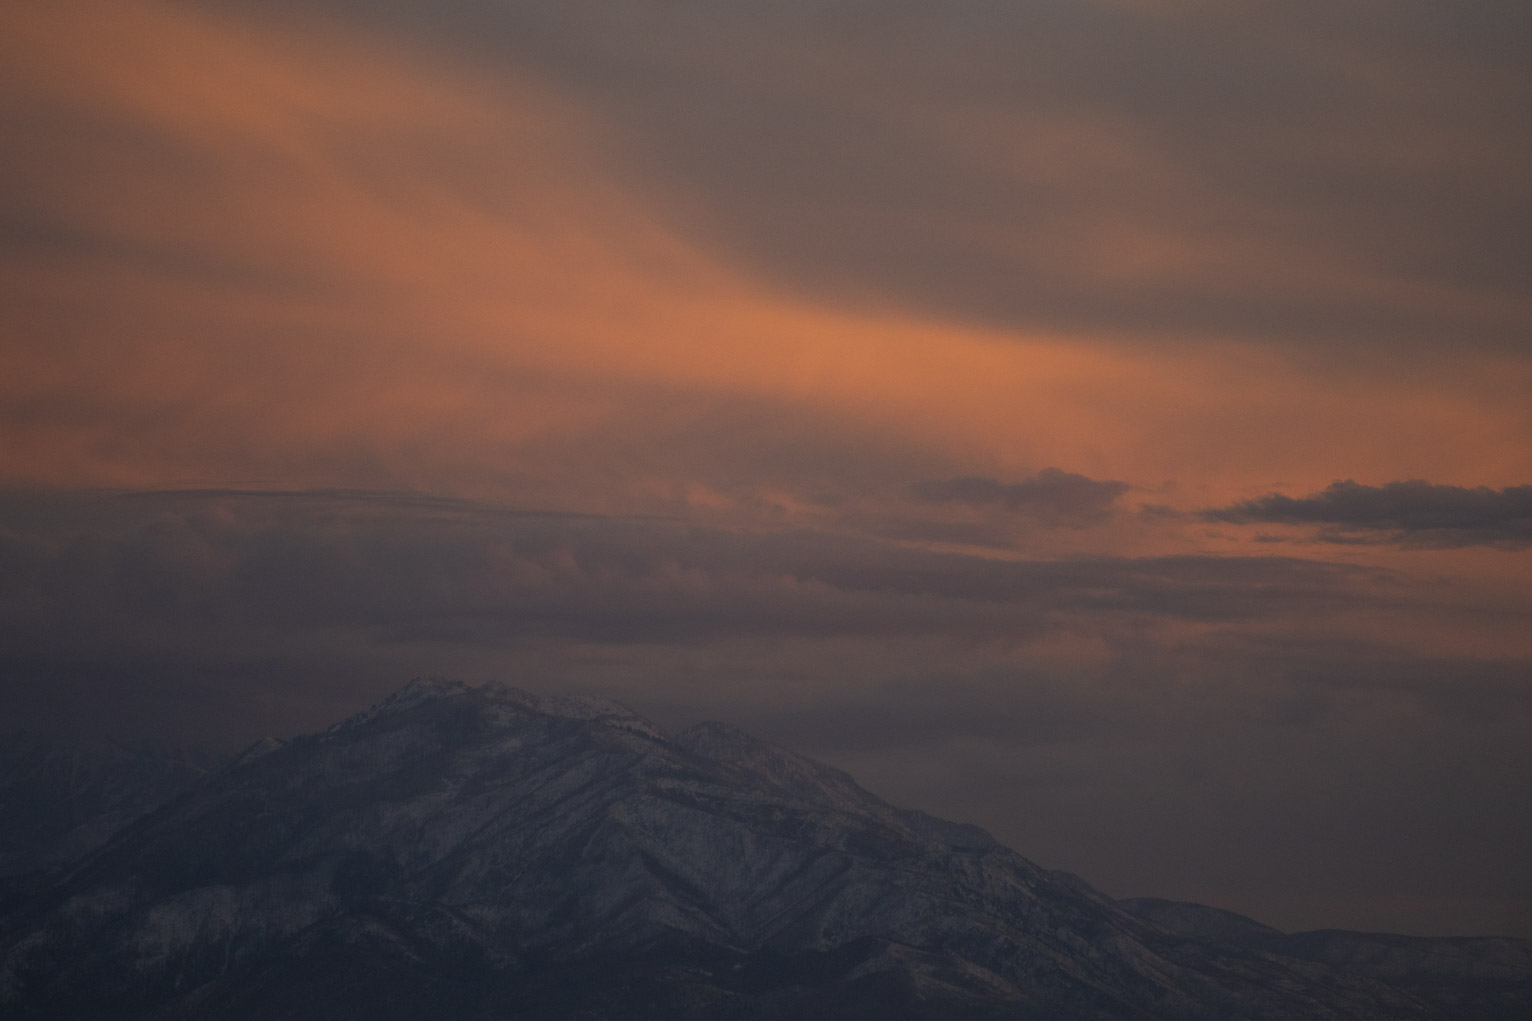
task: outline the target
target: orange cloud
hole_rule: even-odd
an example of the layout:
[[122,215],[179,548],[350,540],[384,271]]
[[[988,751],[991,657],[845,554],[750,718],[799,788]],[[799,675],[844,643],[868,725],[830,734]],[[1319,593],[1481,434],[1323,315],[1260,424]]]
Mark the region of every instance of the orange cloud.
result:
[[[1508,485],[1532,474],[1526,366],[1486,355],[1441,372],[1346,378],[1212,337],[1168,337],[1151,344],[1122,333],[1027,332],[917,315],[895,305],[836,306],[763,281],[670,225],[619,180],[601,121],[527,76],[464,65],[319,21],[252,23],[161,2],[72,2],[6,12],[6,62],[15,70],[5,114],[28,144],[6,159],[34,236],[6,245],[2,475],[12,483],[162,485],[181,479],[390,486],[522,498],[558,505],[647,510],[681,492],[716,511],[750,479],[781,508],[841,479],[891,492],[934,473],[1012,476],[1052,465],[1141,486],[1147,500],[1192,509],[1285,486],[1315,489],[1345,475]],[[1208,258],[1128,233],[1095,251],[1130,276],[1166,264],[1188,273]],[[789,425],[718,427],[745,410]],[[1117,145],[1087,131],[1080,145]]]

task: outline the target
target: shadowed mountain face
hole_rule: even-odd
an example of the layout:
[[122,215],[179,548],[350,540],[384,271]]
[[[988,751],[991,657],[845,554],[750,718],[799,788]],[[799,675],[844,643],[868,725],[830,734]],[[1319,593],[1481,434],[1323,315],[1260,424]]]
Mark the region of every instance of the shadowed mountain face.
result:
[[1074,877],[1040,869],[977,830],[887,806],[841,773],[714,723],[670,737],[616,704],[426,680],[319,735],[254,749],[135,824],[0,920],[0,1014],[20,1018],[300,1018],[449,1016],[471,1018],[1429,1018],[1490,1017],[1472,997],[1447,1002],[1375,968],[1350,968],[1344,954],[1278,952],[1238,939],[1210,940],[1133,914]]
[[206,752],[152,744],[124,745],[107,742],[65,745],[25,731],[0,736],[0,879],[58,867],[100,846],[124,826],[195,784],[217,761]]

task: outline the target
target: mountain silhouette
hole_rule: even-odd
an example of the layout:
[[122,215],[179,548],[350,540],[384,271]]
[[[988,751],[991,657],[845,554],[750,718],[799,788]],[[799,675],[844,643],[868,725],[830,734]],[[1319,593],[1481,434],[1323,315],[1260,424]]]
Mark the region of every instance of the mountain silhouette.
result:
[[977,828],[890,806],[844,773],[713,722],[671,736],[617,703],[425,679],[322,733],[258,746],[205,776],[65,869],[34,879],[0,917],[0,1013],[9,1018],[175,1018],[762,1019],[1505,1019],[1532,1016],[1532,965],[1523,941],[1456,947],[1424,983],[1405,955],[1383,966],[1365,948],[1311,945],[1248,921],[1197,924],[1196,906],[1155,912],[1164,902],[1115,902],[1077,877],[1039,868]]

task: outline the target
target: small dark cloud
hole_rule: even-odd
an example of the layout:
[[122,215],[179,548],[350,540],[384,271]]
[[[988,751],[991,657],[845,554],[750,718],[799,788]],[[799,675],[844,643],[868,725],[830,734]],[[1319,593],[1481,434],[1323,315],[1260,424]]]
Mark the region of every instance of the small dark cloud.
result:
[[1438,547],[1493,546],[1523,548],[1532,544],[1532,485],[1513,486],[1498,490],[1485,487],[1469,488],[1411,480],[1370,486],[1347,480],[1334,483],[1321,492],[1298,498],[1275,493],[1206,512],[1207,519],[1233,523],[1264,523],[1320,526],[1319,538],[1332,542],[1387,541],[1410,545]]
[[964,477],[924,482],[913,487],[912,492],[919,499],[933,503],[957,503],[977,507],[995,506],[1054,525],[1080,527],[1098,523],[1111,516],[1117,499],[1131,488],[1124,482],[1094,479],[1055,468],[1046,468],[1029,478],[1008,483],[987,477]]

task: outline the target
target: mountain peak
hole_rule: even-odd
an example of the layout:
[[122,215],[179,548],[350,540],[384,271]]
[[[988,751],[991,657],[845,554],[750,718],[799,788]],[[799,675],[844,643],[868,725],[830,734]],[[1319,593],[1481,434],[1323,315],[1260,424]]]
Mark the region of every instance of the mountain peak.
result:
[[457,696],[472,690],[466,683],[434,676],[416,677],[381,701],[335,725],[332,730],[337,731],[350,729],[382,716],[404,711],[426,702]]
[[453,697],[465,693],[472,689],[466,683],[433,675],[414,678],[380,704],[400,708],[430,700]]
[[582,721],[600,721],[657,739],[663,736],[659,728],[629,708],[613,700],[595,696],[562,694],[538,695],[496,680],[474,688],[460,681],[433,676],[415,678],[389,696],[331,728],[332,732],[349,730],[382,717],[406,712],[427,704],[451,699],[464,698],[481,707],[509,708],[515,712]]

